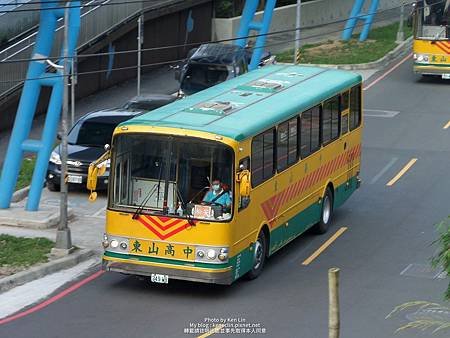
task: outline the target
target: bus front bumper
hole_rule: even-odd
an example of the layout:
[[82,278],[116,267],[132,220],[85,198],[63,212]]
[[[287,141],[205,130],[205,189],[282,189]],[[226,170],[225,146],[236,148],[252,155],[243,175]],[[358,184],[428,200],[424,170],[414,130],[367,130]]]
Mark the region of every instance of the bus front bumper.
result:
[[441,76],[444,74],[450,74],[450,63],[448,66],[446,65],[439,66],[415,64],[413,68],[414,72],[419,74],[426,75],[437,75]]
[[233,281],[232,267],[224,269],[219,269],[219,271],[213,271],[186,270],[173,267],[168,267],[149,265],[145,265],[137,263],[124,261],[117,261],[103,258],[102,263],[102,269],[105,271],[117,272],[125,274],[144,276],[150,276],[154,274],[168,275],[169,280],[173,279],[216,284],[230,285]]

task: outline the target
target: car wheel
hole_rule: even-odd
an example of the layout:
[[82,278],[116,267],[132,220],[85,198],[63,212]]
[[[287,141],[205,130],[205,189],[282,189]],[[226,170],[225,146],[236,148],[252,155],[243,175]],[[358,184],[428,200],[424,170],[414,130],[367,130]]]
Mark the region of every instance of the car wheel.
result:
[[263,231],[261,231],[256,242],[255,243],[253,253],[253,266],[251,270],[246,274],[247,279],[251,280],[257,278],[261,274],[266,260],[267,250],[267,242],[266,237]]
[[330,188],[328,186],[325,193],[325,194],[322,200],[321,216],[320,220],[314,227],[314,231],[318,234],[322,234],[326,233],[332,220],[333,212],[333,196]]

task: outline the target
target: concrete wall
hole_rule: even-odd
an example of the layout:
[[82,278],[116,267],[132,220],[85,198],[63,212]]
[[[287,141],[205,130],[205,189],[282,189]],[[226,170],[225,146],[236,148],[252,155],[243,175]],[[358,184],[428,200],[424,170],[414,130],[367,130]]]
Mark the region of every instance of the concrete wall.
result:
[[[354,0],[318,0],[309,2],[302,3],[301,16],[301,27],[305,27],[324,24],[347,19],[354,3]],[[277,8],[276,9],[272,20],[270,32],[286,30],[295,28],[296,16],[296,4]],[[213,30],[215,33],[213,38],[217,40],[228,39],[235,37],[239,27],[241,16],[232,18],[219,18],[213,19]],[[402,2],[412,2],[415,0],[380,0],[379,12],[399,6]],[[261,20],[262,16],[262,12],[258,12],[255,20]],[[371,2],[366,0],[366,7]]]

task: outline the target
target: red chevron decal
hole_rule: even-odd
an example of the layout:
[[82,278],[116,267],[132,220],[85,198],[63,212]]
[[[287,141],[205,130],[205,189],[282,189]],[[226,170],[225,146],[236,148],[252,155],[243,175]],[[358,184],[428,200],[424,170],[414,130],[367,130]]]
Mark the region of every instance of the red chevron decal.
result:
[[273,227],[279,211],[284,204],[295,198],[319,182],[339,169],[347,165],[347,163],[352,161],[359,157],[361,153],[361,144],[360,144],[324,164],[319,168],[309,174],[298,181],[293,183],[288,187],[262,203],[261,207],[264,214],[271,227]]
[[[137,220],[149,230],[157,236],[162,240],[164,240],[176,234],[190,226],[187,220],[177,218],[163,217],[144,215],[140,215]],[[167,233],[166,230],[170,229],[174,229]]]
[[450,44],[443,41],[437,41],[435,45],[443,51],[448,54],[450,54]]

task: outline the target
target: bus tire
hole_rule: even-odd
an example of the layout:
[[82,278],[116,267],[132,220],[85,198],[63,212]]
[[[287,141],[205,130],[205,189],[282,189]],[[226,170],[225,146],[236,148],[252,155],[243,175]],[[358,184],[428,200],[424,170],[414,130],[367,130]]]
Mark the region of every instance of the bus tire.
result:
[[265,262],[267,254],[267,240],[265,235],[263,231],[261,231],[258,236],[258,238],[254,245],[253,258],[253,266],[251,270],[246,274],[246,279],[252,280],[258,277],[262,272]]
[[333,195],[330,188],[328,186],[325,192],[325,194],[322,200],[322,204],[320,220],[314,227],[314,231],[318,234],[322,234],[326,233],[332,220],[333,212]]

